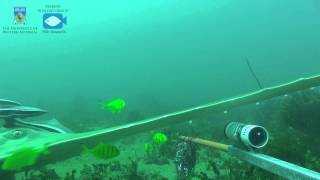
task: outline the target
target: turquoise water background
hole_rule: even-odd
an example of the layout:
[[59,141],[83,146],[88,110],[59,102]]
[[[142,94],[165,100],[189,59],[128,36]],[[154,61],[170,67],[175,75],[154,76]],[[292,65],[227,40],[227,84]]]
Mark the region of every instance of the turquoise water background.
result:
[[[245,58],[249,58],[252,66],[264,87],[319,73],[320,61],[320,0],[270,0],[266,1],[236,0],[190,0],[186,1],[170,0],[143,0],[51,1],[13,0],[0,3],[0,27],[13,25],[13,6],[27,6],[27,24],[39,27],[39,34],[8,34],[0,33],[0,97],[19,101],[29,105],[40,106],[50,110],[58,106],[62,108],[64,104],[79,96],[87,98],[89,103],[96,104],[98,100],[121,97],[127,100],[128,108],[132,107],[144,109],[147,99],[154,99],[169,106],[172,111],[256,90],[258,86],[248,70]],[[43,8],[47,4],[58,4],[67,9],[68,24],[64,27],[66,34],[42,34],[42,14],[37,12],[37,8]]]

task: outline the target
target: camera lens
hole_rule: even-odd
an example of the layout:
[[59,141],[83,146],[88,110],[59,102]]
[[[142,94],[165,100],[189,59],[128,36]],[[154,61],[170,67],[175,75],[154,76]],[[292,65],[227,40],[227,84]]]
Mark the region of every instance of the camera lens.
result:
[[249,141],[250,141],[252,145],[257,146],[259,146],[263,144],[267,138],[267,136],[266,132],[263,128],[259,127],[256,127],[252,129],[249,134]]
[[261,148],[265,146],[267,144],[269,136],[267,130],[264,128],[260,126],[252,125],[247,125],[242,128],[240,136],[241,141],[246,145],[255,148]]
[[263,147],[267,144],[269,137],[267,130],[264,127],[255,125],[246,125],[242,123],[238,122],[229,122],[225,127],[224,131],[226,136],[230,139],[235,141],[239,141],[243,144],[248,147],[255,148],[261,148]]

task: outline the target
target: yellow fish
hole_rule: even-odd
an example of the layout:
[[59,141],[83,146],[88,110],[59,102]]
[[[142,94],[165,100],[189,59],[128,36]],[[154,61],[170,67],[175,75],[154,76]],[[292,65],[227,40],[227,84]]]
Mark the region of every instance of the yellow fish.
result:
[[166,142],[167,142],[167,136],[165,134],[161,133],[157,132],[159,133],[155,133],[153,136],[153,142],[158,145],[160,145]]
[[25,147],[20,149],[15,152],[10,156],[6,159],[2,165],[1,169],[4,170],[11,171],[19,171],[25,167],[33,165],[37,161],[39,156],[42,154],[47,154],[48,152],[48,148],[45,146],[41,148],[29,147]]
[[88,149],[85,145],[84,148],[83,154],[88,153],[92,154],[95,158],[100,159],[109,159],[115,157],[117,157],[120,153],[119,149],[116,147],[115,146],[102,143],[101,143],[90,149]]
[[101,107],[101,109],[108,109],[113,113],[119,113],[125,108],[126,104],[126,103],[123,99],[119,98],[117,99],[115,99],[109,102],[102,102],[100,103]]

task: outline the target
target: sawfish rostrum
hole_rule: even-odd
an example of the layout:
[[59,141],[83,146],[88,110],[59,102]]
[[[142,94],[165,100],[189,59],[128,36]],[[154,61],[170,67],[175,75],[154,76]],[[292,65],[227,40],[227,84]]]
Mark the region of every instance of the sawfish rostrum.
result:
[[0,118],[5,120],[5,122],[4,127],[8,128],[23,127],[38,129],[47,130],[45,131],[60,133],[65,133],[65,131],[61,129],[48,124],[43,124],[30,122],[21,120],[21,119],[38,116],[39,116],[44,114],[48,112],[45,110],[33,107],[23,106],[21,104],[14,101],[0,99]]
[[48,111],[37,108],[24,106],[11,106],[13,107],[8,107],[0,108],[0,118],[7,119],[24,118],[32,117],[37,116],[43,115],[44,114]]
[[0,107],[16,106],[21,106],[21,104],[17,102],[9,100],[4,99],[0,99]]

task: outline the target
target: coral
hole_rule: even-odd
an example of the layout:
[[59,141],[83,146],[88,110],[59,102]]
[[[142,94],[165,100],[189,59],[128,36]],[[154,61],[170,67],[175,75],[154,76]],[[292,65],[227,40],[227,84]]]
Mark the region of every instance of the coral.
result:
[[80,171],[80,175],[81,179],[85,180],[89,180],[92,172],[92,168],[88,165],[86,164],[82,167],[84,168]]
[[235,179],[233,180],[242,179],[252,180],[261,179],[282,179],[282,178],[270,173],[270,172],[264,170],[257,167],[251,165],[247,163],[234,158],[229,158],[231,159],[226,159],[224,162],[224,167],[227,168],[227,174],[226,174],[221,178],[224,179]]
[[105,175],[107,170],[106,171],[107,164],[92,164],[91,166],[86,164],[80,172],[80,179],[83,180],[101,180],[103,179]]
[[59,180],[61,179],[56,172],[55,169],[48,169],[44,168],[37,171],[25,171],[24,175],[25,176],[21,178],[24,180]]
[[71,173],[67,173],[64,179],[65,180],[76,180],[75,176],[76,172],[76,170],[72,170]]
[[169,162],[168,158],[160,153],[164,151],[160,150],[163,149],[163,146],[155,146],[151,145],[150,149],[146,151],[146,155],[144,157],[144,162],[147,164],[155,164],[159,165],[168,164]]
[[202,171],[201,172],[193,175],[193,177],[200,178],[198,179],[205,180],[213,180],[213,178],[211,178],[207,175],[208,174]]
[[[170,180],[167,178],[162,176],[158,173],[150,173],[140,172],[140,177],[144,178],[142,179],[145,180]],[[133,180],[135,180],[134,178]]]
[[141,180],[165,180],[167,179],[158,174],[148,173],[141,172],[140,174],[138,171],[138,160],[130,158],[129,159],[130,163],[128,164],[122,164],[121,165],[119,161],[116,161],[105,163],[86,165],[85,164],[83,168],[80,172],[80,179],[83,180],[101,180],[105,179],[114,180],[122,179]]
[[210,159],[208,163],[209,165],[209,166],[217,177],[221,176],[220,175],[220,171],[215,161],[211,160]]
[[133,160],[132,158],[129,158],[130,163],[128,164],[122,164],[121,165],[119,161],[116,161],[105,163],[86,165],[83,168],[80,172],[80,179],[83,180],[102,180],[107,178],[111,180],[116,179],[125,179],[140,180],[151,179],[153,180],[158,178],[149,178],[150,174],[139,173],[138,170],[138,161],[137,159]]
[[124,173],[124,177],[122,178],[126,179],[141,180],[145,179],[144,178],[138,174],[138,161],[136,160],[134,160],[130,158],[129,157],[130,163],[131,164],[127,165],[126,172]]

